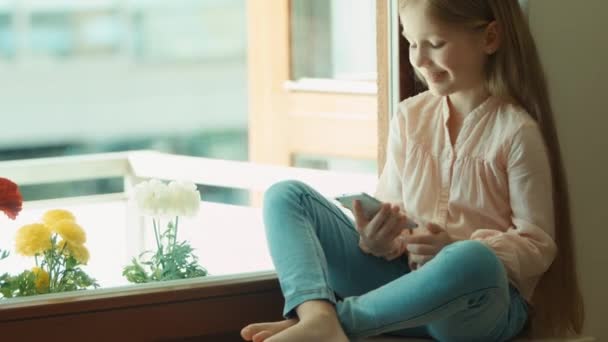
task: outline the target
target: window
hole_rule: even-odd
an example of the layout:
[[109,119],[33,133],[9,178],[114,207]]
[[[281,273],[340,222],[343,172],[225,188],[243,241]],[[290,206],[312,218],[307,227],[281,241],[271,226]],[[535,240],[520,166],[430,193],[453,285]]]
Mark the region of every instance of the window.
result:
[[[4,160],[147,149],[180,154],[235,160],[247,160],[247,86],[245,4],[242,0],[121,1],[101,0],[94,1],[16,0],[0,3],[0,64],[3,76],[0,80],[0,112],[11,119],[3,121],[3,133],[0,139],[0,159]],[[32,190],[24,189],[27,199],[50,198],[65,190],[65,196],[120,191],[121,183],[117,179],[64,186],[39,186]],[[242,202],[243,195],[214,189],[219,200]]]
[[363,0],[311,0],[293,0],[291,4],[290,15],[291,80],[299,80],[309,78],[345,80],[350,81],[368,81],[372,82],[376,80],[376,30],[375,1]]
[[[12,301],[0,310],[0,331],[24,332],[21,318],[42,323],[32,335],[59,325],[53,319],[79,321],[78,328],[89,335],[103,326],[119,324],[126,313],[132,317],[133,333],[145,331],[156,337],[189,337],[240,328],[241,322],[223,320],[214,326],[213,303],[220,309],[234,297],[241,298],[230,307],[244,303],[261,289],[274,293],[259,298],[276,298],[277,285],[266,272],[263,287],[244,272],[268,269],[268,255],[258,258],[264,237],[258,233],[260,209],[247,203],[211,203],[206,188],[202,188],[203,207],[198,218],[183,223],[184,237],[200,250],[200,263],[216,276],[208,281],[172,282],[170,290],[163,285],[126,287],[119,270],[135,252],[155,241],[130,212],[124,191],[143,178],[187,179],[204,186],[260,191],[275,181],[286,178],[303,179],[330,195],[353,190],[353,184],[368,192],[375,187],[378,105],[386,102],[375,82],[388,79],[385,71],[376,67],[375,49],[375,35],[368,36],[369,56],[347,67],[338,61],[324,74],[306,71],[293,78],[290,65],[297,56],[290,54],[290,10],[289,1],[161,1],[61,1],[16,0],[1,8],[7,19],[0,22],[0,34],[15,37],[0,58],[0,67],[11,77],[4,81],[11,93],[2,95],[1,110],[22,110],[11,124],[15,130],[0,138],[2,176],[20,180],[22,185],[53,184],[61,190],[85,187],[75,182],[110,179],[120,183],[120,189],[104,195],[93,189],[88,197],[78,193],[53,194],[50,200],[29,201],[17,223],[0,216],[0,224],[12,232],[50,207],[71,208],[87,232],[92,255],[88,271],[109,289],[55,297],[58,310],[38,317],[35,309],[44,303],[32,300]],[[188,327],[160,333],[161,326],[138,325],[159,311],[169,312],[173,304],[184,305],[210,286],[213,302],[201,301],[186,309],[171,311],[173,316]],[[385,25],[386,18],[377,21],[370,13],[387,11],[385,2],[359,1],[358,5],[368,25]],[[266,307],[255,301],[241,319],[260,317]],[[4,270],[15,272],[31,265],[31,261],[16,258]],[[206,318],[192,322],[183,314],[203,311]],[[242,160],[230,147],[244,148],[250,162]],[[334,169],[338,172],[286,167],[292,165]],[[28,128],[21,120],[28,116],[37,119]],[[10,239],[0,241],[1,249],[10,249]],[[184,112],[194,113],[190,121],[179,116]],[[32,39],[33,31],[51,38]],[[42,156],[55,156],[45,160],[22,160]],[[223,236],[223,241],[210,239],[208,234]],[[226,296],[225,288],[241,288]],[[29,312],[19,305],[24,302],[32,308]],[[156,151],[123,152],[135,149],[148,149]],[[18,319],[11,310],[22,310]],[[81,303],[67,309],[71,301]],[[230,117],[237,112],[250,115]],[[90,311],[100,307],[112,310]],[[149,293],[159,294],[152,301]],[[224,134],[235,131],[240,135]]]
[[[376,167],[377,91],[376,80],[375,1],[364,0],[352,1],[333,0],[323,1],[294,0],[290,2],[250,2],[249,15],[249,31],[252,37],[249,53],[249,64],[258,68],[249,70],[250,126],[250,157],[252,161],[285,165],[312,165],[325,168],[354,168],[375,172]],[[349,165],[345,167],[344,160],[349,160]]]

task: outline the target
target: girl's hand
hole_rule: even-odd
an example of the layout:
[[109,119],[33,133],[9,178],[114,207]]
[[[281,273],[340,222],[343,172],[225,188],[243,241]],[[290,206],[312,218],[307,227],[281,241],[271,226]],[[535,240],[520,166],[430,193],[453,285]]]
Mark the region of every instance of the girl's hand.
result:
[[407,250],[409,253],[409,263],[410,269],[415,270],[421,267],[433,258],[446,246],[454,242],[450,235],[443,229],[435,224],[431,223],[425,225],[426,232],[414,235],[409,237],[407,243]]
[[405,215],[401,213],[398,205],[392,205],[388,203],[384,203],[379,211],[371,220],[365,217],[359,200],[355,200],[353,204],[353,211],[355,218],[356,228],[360,235],[359,247],[365,252],[378,257],[383,257],[389,260],[397,258],[400,254],[402,244],[401,240],[397,238],[406,226],[407,219]]

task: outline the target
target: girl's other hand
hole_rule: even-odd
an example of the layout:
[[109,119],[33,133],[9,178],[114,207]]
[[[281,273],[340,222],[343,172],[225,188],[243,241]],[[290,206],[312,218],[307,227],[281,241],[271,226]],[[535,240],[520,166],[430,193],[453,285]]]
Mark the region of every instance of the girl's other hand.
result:
[[383,257],[388,260],[392,260],[399,256],[402,244],[399,238],[397,238],[406,226],[407,218],[400,210],[399,206],[388,203],[384,203],[379,211],[371,220],[364,215],[360,201],[355,200],[353,204],[353,211],[356,223],[356,228],[360,235],[359,247],[365,252],[378,257]]
[[414,270],[419,268],[436,256],[444,247],[454,242],[449,233],[436,224],[430,223],[425,225],[425,230],[419,234],[414,235],[409,237],[407,243],[407,250],[409,253],[409,264],[411,269]]

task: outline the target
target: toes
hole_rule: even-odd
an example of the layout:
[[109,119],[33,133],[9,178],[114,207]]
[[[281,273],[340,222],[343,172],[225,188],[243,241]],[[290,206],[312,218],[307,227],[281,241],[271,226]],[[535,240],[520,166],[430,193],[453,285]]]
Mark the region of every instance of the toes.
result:
[[242,338],[247,341],[260,342],[264,341],[273,335],[288,328],[296,323],[294,319],[276,322],[266,323],[259,323],[251,324],[243,328],[240,333]]
[[257,332],[258,329],[255,329],[255,325],[249,325],[242,329],[240,333],[242,338],[247,341],[252,341],[253,337]]
[[251,340],[249,330],[248,332],[248,327],[244,327],[240,332],[241,337],[246,341],[250,341]]
[[259,332],[253,336],[253,342],[263,342],[272,335],[272,333],[268,331],[263,331]]
[[[270,333],[273,329],[274,323],[254,323],[256,324],[251,324],[247,326],[241,330],[241,336],[244,340],[249,341],[260,342],[254,338],[256,335],[262,332]],[[264,340],[259,340],[262,341]]]

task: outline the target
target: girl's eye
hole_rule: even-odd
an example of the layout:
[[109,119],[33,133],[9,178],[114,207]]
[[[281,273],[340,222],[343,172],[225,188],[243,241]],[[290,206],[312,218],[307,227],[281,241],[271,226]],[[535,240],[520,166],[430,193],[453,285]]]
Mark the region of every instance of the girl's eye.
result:
[[415,49],[418,47],[414,44],[410,44],[409,47],[409,49]]
[[436,43],[430,43],[430,46],[435,49],[437,49],[443,47],[445,44],[445,42],[440,42]]

